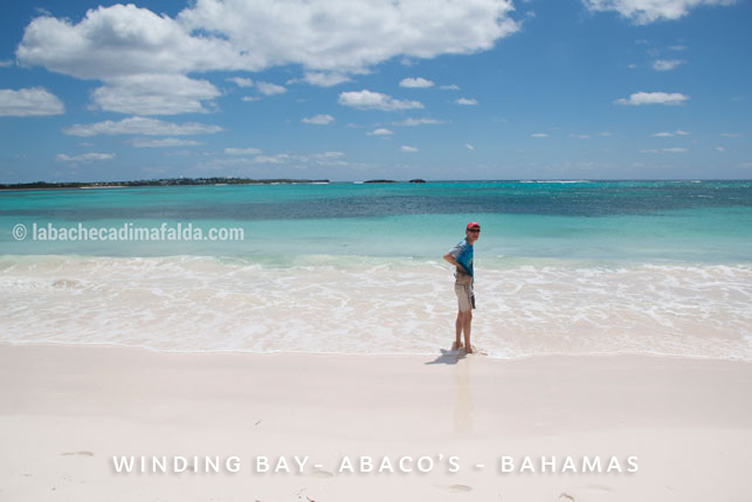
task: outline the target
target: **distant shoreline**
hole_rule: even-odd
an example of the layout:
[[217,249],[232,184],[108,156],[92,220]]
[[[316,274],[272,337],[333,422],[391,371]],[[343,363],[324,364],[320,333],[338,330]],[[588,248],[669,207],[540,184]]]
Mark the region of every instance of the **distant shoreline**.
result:
[[[259,179],[215,177],[211,178],[172,178],[151,180],[77,182],[49,182],[41,181],[26,183],[0,184],[0,190],[44,190],[67,189],[101,189],[143,187],[184,186],[212,186],[290,184],[328,184],[332,182],[327,179]],[[381,179],[361,181],[365,184],[386,183],[400,183],[400,181]],[[411,179],[405,183],[427,183],[421,179]]]
[[[362,181],[346,180],[332,181],[328,179],[291,179],[287,178],[277,179],[221,178],[171,178],[167,179],[118,181],[75,182],[49,182],[41,181],[24,183],[4,184],[0,183],[0,190],[12,191],[33,190],[90,189],[134,188],[147,187],[184,186],[217,186],[240,185],[311,184],[422,184],[430,182],[423,179],[398,180],[384,179],[375,179]],[[430,183],[475,183],[498,182],[529,183],[587,183],[610,182],[614,183],[633,182],[731,182],[735,183],[752,181],[748,179],[701,179],[690,178],[686,179],[615,179],[611,180],[589,179],[526,179],[504,180],[431,180]]]
[[309,184],[316,183],[328,184],[330,180],[324,179],[311,180],[305,179],[263,179],[233,178],[216,177],[212,178],[175,178],[151,180],[111,181],[81,182],[47,182],[41,181],[28,183],[0,184],[0,190],[33,190],[83,188],[81,189],[106,188],[144,187],[165,186],[200,186],[223,185],[270,184],[288,184],[305,183]]

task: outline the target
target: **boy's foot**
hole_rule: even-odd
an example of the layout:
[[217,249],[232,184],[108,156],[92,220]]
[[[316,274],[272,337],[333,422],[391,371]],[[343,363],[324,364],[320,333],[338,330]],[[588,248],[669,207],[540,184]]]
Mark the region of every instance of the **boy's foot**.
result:
[[474,352],[472,346],[468,346],[464,348],[464,351],[468,354],[470,354]]
[[464,349],[462,343],[456,342],[454,342],[451,350],[455,351]]

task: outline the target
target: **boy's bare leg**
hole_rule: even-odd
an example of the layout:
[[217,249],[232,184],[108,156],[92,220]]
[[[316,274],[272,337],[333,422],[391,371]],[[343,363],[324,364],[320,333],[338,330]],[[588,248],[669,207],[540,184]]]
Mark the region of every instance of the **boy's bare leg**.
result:
[[464,349],[466,353],[473,353],[472,347],[470,341],[471,331],[472,313],[472,309],[464,313],[463,325],[464,337],[465,344]]
[[456,339],[452,347],[452,350],[459,350],[463,348],[461,337],[464,325],[464,317],[462,312],[458,311],[455,325],[456,329]]

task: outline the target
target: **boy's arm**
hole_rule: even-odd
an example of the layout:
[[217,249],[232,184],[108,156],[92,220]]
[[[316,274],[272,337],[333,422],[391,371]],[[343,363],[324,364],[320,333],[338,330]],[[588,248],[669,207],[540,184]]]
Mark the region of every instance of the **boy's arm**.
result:
[[461,265],[455,260],[450,251],[443,256],[444,260],[464,271],[469,275],[470,275],[468,271]]

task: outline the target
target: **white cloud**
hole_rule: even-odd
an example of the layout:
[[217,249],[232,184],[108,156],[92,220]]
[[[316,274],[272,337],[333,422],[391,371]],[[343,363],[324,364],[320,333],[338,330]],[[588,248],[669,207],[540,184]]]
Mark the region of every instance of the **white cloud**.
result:
[[441,120],[433,119],[426,119],[428,118],[420,119],[409,118],[402,121],[392,123],[392,125],[399,126],[403,126],[412,127],[424,125],[436,125],[445,124],[446,122]]
[[45,16],[36,18],[26,27],[23,38],[16,52],[17,57],[21,64],[42,66],[51,71],[83,79],[103,79],[144,74],[183,74],[219,69],[234,70],[261,68],[258,62],[255,68],[250,55],[242,54],[227,40],[218,37],[202,36],[193,36],[183,24],[166,16],[159,16],[147,9],[129,5],[118,4],[108,7],[99,7],[88,11],[85,18],[75,25],[68,20]]
[[263,164],[280,164],[288,162],[293,158],[288,154],[283,153],[270,156],[260,155],[254,159],[254,163]]
[[208,125],[197,123],[186,123],[180,124],[142,117],[130,117],[117,122],[113,121],[107,121],[89,124],[77,124],[62,131],[66,134],[83,137],[89,137],[102,134],[109,135],[125,135],[134,134],[152,136],[177,136],[218,133],[224,129],[216,125]]
[[403,0],[398,2],[363,0],[288,0],[284,2],[251,2],[244,0],[195,0],[174,18],[131,5],[118,4],[89,10],[84,18],[77,22],[44,14],[28,23],[16,55],[21,64],[42,66],[49,70],[82,79],[101,80],[127,76],[160,74],[183,75],[212,71],[260,71],[276,66],[301,65],[307,82],[328,86],[344,81],[352,75],[399,56],[418,59],[429,59],[445,54],[470,54],[492,49],[497,41],[518,31],[521,25],[510,17],[514,9],[512,0],[476,0],[465,2],[450,0]]
[[87,153],[73,156],[71,156],[64,154],[58,154],[55,159],[60,162],[79,163],[89,163],[97,161],[102,161],[114,159],[115,155],[114,154],[104,153]]
[[423,104],[417,101],[401,100],[395,99],[390,96],[381,93],[363,90],[362,91],[342,92],[339,97],[339,104],[346,106],[364,110],[371,109],[386,111],[397,111],[413,109],[420,109],[424,108]]
[[726,152],[726,148],[721,146],[718,146],[714,149],[719,152],[722,153]]
[[682,130],[678,130],[674,132],[662,132],[656,133],[651,136],[655,137],[665,137],[684,136],[688,136],[692,134],[690,133]]
[[640,150],[641,153],[649,154],[674,153],[686,153],[690,151],[686,148],[680,147],[669,147],[671,148],[653,149]]
[[549,136],[548,134],[544,133],[535,133],[530,135],[533,138],[548,138]]
[[469,150],[474,151],[475,149],[475,148],[472,144],[466,143],[465,142],[465,147]]
[[680,105],[689,99],[689,97],[679,93],[649,92],[640,92],[632,94],[629,98],[622,98],[615,101],[616,104],[623,105],[637,106],[658,104],[663,105]]
[[577,139],[590,139],[590,135],[584,134],[570,134],[570,138]]
[[180,23],[165,16],[158,16],[147,9],[138,8],[133,5],[114,5],[90,10],[78,24],[46,15],[35,19],[27,26],[16,54],[21,65],[40,65],[51,71],[82,79],[103,81],[105,85],[91,93],[95,108],[129,114],[154,115],[171,115],[181,113],[205,112],[202,102],[219,96],[218,90],[209,82],[187,78],[186,73],[216,69],[218,60],[225,69],[244,69],[243,57],[225,40],[218,38],[191,36]]
[[240,99],[244,102],[255,102],[260,100],[261,99],[260,97],[248,96],[244,96]]
[[371,132],[366,133],[366,135],[371,136],[386,136],[393,135],[393,131],[390,130],[385,128],[378,128]]
[[444,90],[453,90],[455,91],[461,89],[456,84],[452,84],[450,85],[443,85],[439,87],[439,89]]
[[9,67],[14,65],[14,61],[12,60],[0,60],[0,68]]
[[300,121],[307,124],[318,125],[327,125],[331,123],[336,119],[330,115],[325,114],[321,114],[308,118],[304,118]]
[[318,165],[342,165],[344,161],[338,160],[345,157],[345,153],[332,151],[328,152],[307,154],[297,154],[281,153],[273,155],[259,156],[252,160],[254,164],[285,164],[289,163],[308,164],[312,163]]
[[[219,96],[218,91],[210,82],[187,77],[214,71],[262,71],[276,66],[299,65],[308,84],[328,87],[348,81],[352,75],[368,73],[370,68],[396,57],[428,59],[445,54],[471,54],[492,49],[497,41],[518,31],[521,25],[510,17],[514,9],[512,0],[474,0],[468,3],[449,0],[402,0],[398,2],[363,0],[288,0],[284,2],[249,2],[245,0],[195,0],[174,18],[132,5],[118,4],[89,10],[82,20],[57,19],[47,12],[29,22],[16,52],[19,65],[36,66],[80,79],[101,81],[104,85],[92,93],[95,108],[129,114],[150,115],[169,115],[207,111],[207,102]],[[265,95],[279,94],[287,89],[276,84],[258,83],[258,90]],[[243,88],[254,84],[250,79],[229,79]]]
[[225,148],[224,153],[228,155],[257,155],[263,152],[262,150],[255,148]]
[[602,132],[598,134],[603,137],[609,137],[613,135],[611,132]]
[[332,151],[330,152],[326,152],[318,154],[309,154],[306,159],[313,160],[338,159],[346,156],[346,154],[342,152],[336,152]]
[[137,138],[132,141],[132,145],[136,148],[153,148],[174,147],[197,146],[205,144],[194,140],[185,140],[174,138],[155,139]]
[[740,138],[744,136],[743,134],[739,133],[722,133],[721,136],[729,138]]
[[458,2],[451,0],[403,0],[399,2],[358,0],[290,0],[283,2],[250,2],[243,0],[198,0],[194,6],[183,11],[178,18],[186,28],[221,34],[239,51],[247,51],[247,56],[260,66],[299,64],[308,70],[349,72],[370,67],[398,56],[425,59],[444,54],[469,54],[492,48],[496,41],[519,30],[519,24],[508,16],[514,9],[511,0],[474,0],[470,2]]
[[64,113],[65,109],[64,105],[60,99],[43,88],[39,87],[27,88],[18,90],[0,89],[0,116],[15,116],[19,117],[30,116],[40,116],[59,115]]
[[691,9],[702,6],[733,5],[737,0],[582,0],[588,10],[595,12],[615,11],[623,17],[630,20],[639,25],[644,25],[657,21],[678,19],[687,15]]
[[407,88],[429,88],[434,86],[434,82],[420,77],[417,78],[406,78],[402,80],[399,84],[400,87]]
[[287,90],[285,87],[271,83],[263,82],[257,82],[256,87],[259,91],[261,93],[267,96],[270,96],[280,94],[287,92]]
[[478,104],[477,100],[470,98],[461,98],[455,101],[455,103],[459,105],[474,106]]
[[304,154],[279,153],[267,155],[258,155],[254,157],[242,157],[241,154],[232,158],[213,159],[203,166],[213,169],[221,169],[230,166],[245,166],[262,165],[289,166],[302,167],[307,165],[326,166],[345,166],[352,165],[342,159],[347,156],[342,152],[332,151],[327,152]]
[[305,72],[303,80],[309,84],[321,87],[332,87],[350,81],[352,79],[342,73],[334,72]]
[[419,149],[416,147],[403,145],[401,148],[401,151],[407,153],[415,153],[419,152]]
[[346,156],[343,152],[329,151],[329,152],[306,154],[298,154],[280,153],[273,155],[261,155],[253,159],[251,163],[258,164],[273,164],[277,165],[284,164],[313,164],[321,166],[342,165],[347,165],[342,159]]
[[207,81],[191,79],[182,75],[155,75],[136,75],[110,78],[105,85],[93,91],[92,98],[97,108],[104,110],[126,114],[143,115],[172,115],[186,113],[204,113],[208,111],[201,102],[219,97],[220,93],[216,87]]
[[247,78],[233,77],[234,78],[230,78],[226,79],[227,81],[235,83],[237,85],[242,88],[248,88],[253,86],[253,82],[251,79]]
[[657,71],[669,71],[687,62],[684,60],[655,60],[653,63],[653,69]]

